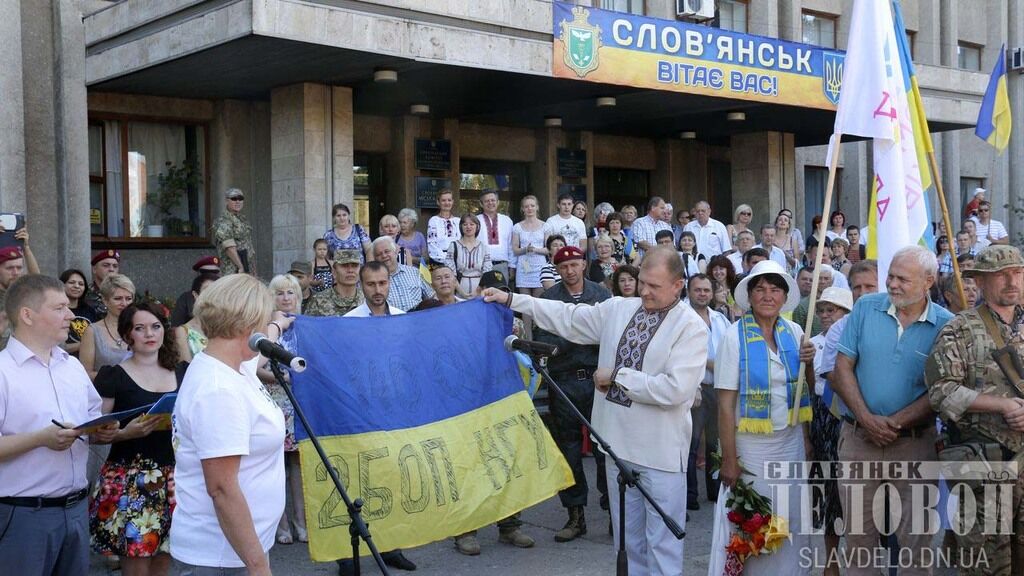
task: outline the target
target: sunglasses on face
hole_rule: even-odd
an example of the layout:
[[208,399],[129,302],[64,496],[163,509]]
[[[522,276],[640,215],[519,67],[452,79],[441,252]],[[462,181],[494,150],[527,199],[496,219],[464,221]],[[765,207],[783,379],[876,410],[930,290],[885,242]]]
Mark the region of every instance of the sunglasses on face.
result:
[[242,201],[244,200],[244,196],[237,196],[229,198],[229,200],[234,201]]

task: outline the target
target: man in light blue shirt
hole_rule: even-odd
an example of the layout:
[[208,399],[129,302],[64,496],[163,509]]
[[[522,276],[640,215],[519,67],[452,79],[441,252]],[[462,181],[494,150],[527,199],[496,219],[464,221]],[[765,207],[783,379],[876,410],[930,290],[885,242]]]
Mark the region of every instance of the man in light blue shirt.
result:
[[[935,415],[930,406],[923,375],[924,365],[936,336],[952,314],[929,300],[928,293],[937,278],[937,262],[933,252],[919,246],[910,246],[897,251],[891,262],[886,280],[887,293],[860,297],[848,318],[839,343],[832,384],[846,405],[839,452],[839,461],[898,462],[936,460]],[[877,468],[868,466],[864,478],[840,480],[840,491],[844,496],[844,512],[848,526],[863,526],[863,531],[851,530],[846,535],[848,549],[865,548],[869,554],[875,554],[882,520],[873,515],[872,502],[885,479],[869,472]],[[896,480],[888,482],[899,492],[902,513],[895,533],[900,547],[900,557],[920,558],[921,551],[929,545],[932,534],[927,529],[910,531],[911,520],[922,512],[912,497],[912,484],[915,491],[937,489],[934,480]],[[848,574],[877,574],[878,566],[848,566]],[[931,568],[922,568],[916,572],[931,574]]]

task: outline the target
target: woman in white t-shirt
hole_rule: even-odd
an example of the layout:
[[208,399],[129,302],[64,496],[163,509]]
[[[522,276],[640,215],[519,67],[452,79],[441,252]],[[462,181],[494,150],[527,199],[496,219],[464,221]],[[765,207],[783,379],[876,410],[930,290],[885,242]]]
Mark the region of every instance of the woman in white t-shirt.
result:
[[175,453],[176,507],[173,513],[170,535],[171,553],[179,573],[194,567],[219,568],[246,568],[249,575],[270,575],[268,551],[274,543],[275,529],[285,508],[285,478],[284,455],[285,424],[283,413],[256,376],[259,357],[247,347],[251,333],[265,329],[274,340],[294,321],[281,315],[268,323],[275,306],[269,289],[251,275],[238,274],[223,278],[205,288],[195,303],[195,315],[209,341],[205,349],[194,358],[187,371],[174,408],[172,430]]

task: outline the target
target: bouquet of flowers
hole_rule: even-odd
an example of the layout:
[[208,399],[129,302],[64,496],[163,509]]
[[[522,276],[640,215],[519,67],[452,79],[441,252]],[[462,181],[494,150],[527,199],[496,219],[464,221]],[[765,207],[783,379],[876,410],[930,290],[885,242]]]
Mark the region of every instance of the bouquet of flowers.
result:
[[[726,502],[727,518],[732,526],[732,535],[726,548],[727,553],[724,576],[738,576],[742,574],[745,561],[752,556],[775,553],[790,536],[787,520],[783,517],[772,513],[771,500],[759,493],[751,484],[740,478],[730,491]],[[721,454],[716,454],[716,464],[720,465]],[[744,474],[750,475],[749,471],[741,467]]]

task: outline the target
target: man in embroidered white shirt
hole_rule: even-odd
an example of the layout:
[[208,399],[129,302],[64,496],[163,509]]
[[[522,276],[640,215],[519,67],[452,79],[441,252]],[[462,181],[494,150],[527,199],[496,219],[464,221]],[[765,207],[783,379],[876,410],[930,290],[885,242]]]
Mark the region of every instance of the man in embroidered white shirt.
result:
[[[485,301],[502,303],[533,318],[537,326],[578,344],[599,344],[598,370],[593,375],[595,386],[593,425],[619,457],[638,473],[639,481],[666,512],[679,523],[685,523],[685,477],[691,434],[690,411],[706,368],[708,336],[704,322],[679,298],[684,282],[682,262],[673,248],[657,246],[649,250],[640,270],[640,298],[612,298],[594,305],[564,303],[490,289],[484,291]],[[650,513],[639,490],[628,488],[626,498],[626,543],[630,574],[681,575],[683,567],[683,542],[675,538],[657,514]],[[615,485],[619,470],[610,457],[605,465],[609,486]],[[617,533],[620,511],[617,497],[611,498],[612,526]]]
[[709,259],[714,256],[731,250],[731,243],[730,236],[724,224],[717,220],[710,218],[711,212],[710,205],[705,201],[700,201],[695,205],[694,212],[695,219],[686,225],[685,230],[693,232],[697,240],[698,252],[705,255]]
[[512,220],[507,216],[498,212],[499,199],[497,191],[489,189],[483,191],[480,196],[480,201],[482,212],[477,217],[480,224],[478,238],[488,247],[491,259],[492,269],[502,272],[507,277],[511,277],[515,267],[511,240],[513,224]]

